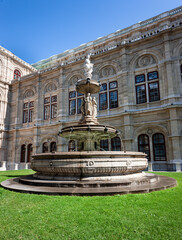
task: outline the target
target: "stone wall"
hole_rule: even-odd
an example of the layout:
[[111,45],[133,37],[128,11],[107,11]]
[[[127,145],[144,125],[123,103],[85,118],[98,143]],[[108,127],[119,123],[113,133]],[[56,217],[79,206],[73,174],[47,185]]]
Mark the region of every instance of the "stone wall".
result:
[[[45,64],[44,61],[37,65],[39,70],[12,82],[8,87],[9,91],[9,111],[7,115],[9,119],[8,131],[3,133],[8,153],[3,157],[1,161],[6,161],[7,168],[13,168],[16,166],[23,167],[26,163],[20,163],[21,155],[21,146],[25,144],[26,152],[28,145],[32,144],[33,148],[33,154],[42,153],[42,144],[48,141],[49,149],[52,141],[56,142],[57,146],[57,151],[67,151],[67,141],[57,136],[60,129],[63,127],[76,124],[80,120],[81,114],[69,115],[69,92],[75,90],[75,82],[79,79],[84,77],[83,66],[85,56],[91,52],[91,61],[94,65],[93,78],[103,83],[110,83],[117,80],[118,86],[118,107],[112,109],[98,110],[98,120],[100,124],[111,125],[117,127],[120,131],[126,150],[138,151],[138,136],[144,134],[148,136],[150,149],[150,158],[149,170],[163,170],[173,170],[180,171],[182,160],[182,84],[181,76],[182,54],[182,15],[180,9],[172,15],[167,14],[159,19],[147,23],[147,26],[141,24],[125,33],[119,34],[104,39],[99,43],[83,47],[68,53],[66,57],[55,57],[55,59],[48,59]],[[136,91],[135,76],[143,74],[147,77],[147,73],[158,71],[158,77],[160,100],[156,101],[150,102],[148,92],[146,93],[147,101],[141,104],[137,104],[136,99]],[[166,156],[166,161],[155,161],[153,154],[153,137],[155,133],[159,133],[163,134],[165,140]],[[57,95],[57,117],[53,119],[44,120],[44,98]],[[33,121],[28,123],[23,123],[23,105],[28,102],[34,102],[34,112]],[[99,107],[99,96],[97,93],[95,96]]]

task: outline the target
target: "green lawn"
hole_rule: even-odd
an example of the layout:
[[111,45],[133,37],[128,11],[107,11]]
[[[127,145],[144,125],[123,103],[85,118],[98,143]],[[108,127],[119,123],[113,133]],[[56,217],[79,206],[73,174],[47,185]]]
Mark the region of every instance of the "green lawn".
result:
[[[55,240],[70,239],[79,240],[83,239],[87,240],[96,239],[121,240],[130,239],[134,240],[153,239],[167,240],[172,239],[177,240],[182,239],[182,173],[163,173],[158,174],[175,178],[179,182],[177,187],[161,191],[144,194],[134,194],[99,197],[53,196],[40,195],[17,193],[0,188],[0,240],[15,240],[19,239],[32,240],[38,239]],[[22,170],[18,171],[12,171],[0,172],[0,182],[8,178],[11,178],[32,173],[32,170]]]

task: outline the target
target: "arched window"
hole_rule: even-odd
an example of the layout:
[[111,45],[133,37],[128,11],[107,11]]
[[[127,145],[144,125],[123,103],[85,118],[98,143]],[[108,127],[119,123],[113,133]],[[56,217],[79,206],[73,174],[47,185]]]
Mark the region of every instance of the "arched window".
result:
[[111,141],[111,151],[121,151],[121,141],[119,137],[114,137],[116,138],[112,138]]
[[48,143],[46,142],[44,142],[42,147],[42,151],[43,153],[47,153],[48,151]]
[[70,140],[68,146],[68,151],[70,152],[75,151],[75,141],[74,140]]
[[31,143],[30,145],[29,143],[28,147],[27,151],[28,149],[27,154],[27,162],[30,162],[32,158],[32,154],[33,148]]
[[103,151],[109,151],[109,143],[108,139],[104,139],[106,140],[101,140],[100,143],[100,150]]
[[14,79],[20,79],[21,75],[20,71],[16,69],[14,71]]
[[50,147],[50,152],[56,152],[57,146],[56,147],[56,142],[51,142]]
[[25,162],[25,157],[26,147],[24,143],[21,147],[21,157],[20,162]]
[[150,152],[149,139],[148,135],[144,134],[143,134],[139,136],[138,139],[138,150],[139,152],[143,152],[147,154],[147,158],[150,162]]
[[165,141],[164,135],[160,133],[157,133],[153,135],[153,149],[154,157],[154,161],[166,161],[166,156]]

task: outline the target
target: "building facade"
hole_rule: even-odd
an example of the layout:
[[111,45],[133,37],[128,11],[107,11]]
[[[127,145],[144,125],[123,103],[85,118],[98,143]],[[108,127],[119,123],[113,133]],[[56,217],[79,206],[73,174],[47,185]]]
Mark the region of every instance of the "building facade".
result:
[[[81,143],[66,140],[58,136],[59,129],[66,126],[77,124],[81,116],[80,106],[84,97],[75,91],[75,83],[80,79],[84,78],[84,60],[87,55],[91,53],[91,61],[94,65],[93,78],[101,82],[101,89],[99,94],[94,95],[97,101],[98,115],[99,124],[114,125],[120,132],[120,136],[114,139],[109,139],[101,142],[97,149],[104,150],[115,150],[138,151],[147,152],[150,170],[157,170],[180,171],[182,162],[182,6],[127,28],[97,39],[37,63],[32,66],[17,60],[15,66],[11,56],[5,65],[3,57],[7,58],[5,53],[0,56],[0,60],[3,64],[2,68],[5,74],[6,65],[10,64],[8,75],[3,75],[0,87],[1,105],[1,142],[1,159],[6,169],[19,169],[28,167],[32,154],[44,152],[67,151],[81,150]],[[10,81],[15,73],[16,69],[22,74]]]

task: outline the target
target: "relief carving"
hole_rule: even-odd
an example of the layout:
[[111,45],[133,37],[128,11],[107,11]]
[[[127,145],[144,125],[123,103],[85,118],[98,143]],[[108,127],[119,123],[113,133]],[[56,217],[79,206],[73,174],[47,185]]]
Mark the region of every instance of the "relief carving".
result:
[[74,86],[76,83],[81,77],[77,76],[74,76],[70,79],[69,84],[70,86]]
[[148,66],[153,64],[156,63],[156,62],[152,55],[143,55],[145,56],[141,56],[138,60],[136,64],[136,68],[139,68]]
[[57,88],[55,84],[54,83],[50,83],[46,85],[45,90],[45,94],[47,92],[51,92],[57,90]]
[[100,78],[105,77],[111,76],[115,74],[116,74],[116,73],[115,69],[111,66],[107,66],[103,68],[102,68],[99,75]]
[[24,98],[28,98],[34,96],[34,91],[30,89],[31,90],[27,90],[24,94]]

